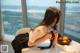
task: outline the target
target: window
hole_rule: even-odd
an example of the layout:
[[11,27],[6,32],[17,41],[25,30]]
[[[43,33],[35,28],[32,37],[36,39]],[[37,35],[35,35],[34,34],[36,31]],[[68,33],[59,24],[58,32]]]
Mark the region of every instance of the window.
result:
[[64,29],[64,33],[70,37],[71,37],[71,39],[78,41],[80,40],[80,4],[79,2],[78,4],[79,0],[65,0],[70,2],[72,3],[66,3],[66,4],[65,8],[66,6],[65,10],[65,18]]
[[11,36],[14,36],[16,31],[17,30],[22,27],[23,23],[22,25],[22,19],[21,21],[22,16],[21,9],[21,0],[2,0],[1,3],[1,9],[3,21],[3,33],[4,31],[3,35],[6,36],[7,34],[7,38]]
[[34,27],[38,25],[42,20],[44,17],[45,10],[49,7],[51,6],[55,7],[53,6],[57,7],[60,7],[60,4],[55,2],[59,0],[26,0],[27,6],[27,15],[28,19],[29,23],[28,21],[30,27]]

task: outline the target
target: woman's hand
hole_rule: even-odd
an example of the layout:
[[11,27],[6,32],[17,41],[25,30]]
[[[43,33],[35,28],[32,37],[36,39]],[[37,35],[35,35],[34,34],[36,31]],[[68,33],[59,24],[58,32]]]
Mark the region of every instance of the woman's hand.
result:
[[58,34],[60,33],[56,32],[55,31],[54,36],[55,36],[53,40],[53,44],[51,45],[55,46],[58,42],[57,39],[58,41]]

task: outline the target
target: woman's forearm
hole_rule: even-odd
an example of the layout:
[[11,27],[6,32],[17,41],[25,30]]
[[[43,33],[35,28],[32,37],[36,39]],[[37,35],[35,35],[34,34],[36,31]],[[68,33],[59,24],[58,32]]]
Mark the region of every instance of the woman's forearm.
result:
[[52,35],[50,34],[48,34],[38,39],[33,43],[29,42],[28,43],[29,46],[34,46],[40,44],[42,42],[43,42],[48,39],[51,39]]
[[57,43],[58,36],[58,32],[55,32],[54,35],[55,37],[53,41],[53,45],[54,47]]

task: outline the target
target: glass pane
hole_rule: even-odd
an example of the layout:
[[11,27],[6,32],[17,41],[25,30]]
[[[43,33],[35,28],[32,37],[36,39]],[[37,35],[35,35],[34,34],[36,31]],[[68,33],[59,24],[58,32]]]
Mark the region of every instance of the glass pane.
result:
[[60,7],[60,4],[55,2],[60,0],[26,0],[27,4],[27,15],[29,22],[28,22],[30,27],[34,27],[38,25],[44,17],[45,10],[49,7],[51,6],[55,7],[53,6],[58,7]]
[[22,27],[22,23],[21,16],[22,18],[21,11],[21,1],[19,0],[2,0],[1,3],[1,7],[2,13],[3,23],[4,35],[8,35],[8,36],[13,35],[17,32],[15,31]]
[[[72,3],[66,3],[65,17],[65,21],[64,32],[66,34],[74,40],[79,41],[80,39],[80,2],[79,4],[80,1],[78,0],[67,0],[71,2]],[[74,3],[73,4],[73,2],[74,2]]]

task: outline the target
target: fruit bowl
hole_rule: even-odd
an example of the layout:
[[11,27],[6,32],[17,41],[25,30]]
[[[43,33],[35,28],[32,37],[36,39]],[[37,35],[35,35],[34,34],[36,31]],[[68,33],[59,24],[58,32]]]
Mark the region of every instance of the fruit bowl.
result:
[[62,45],[69,45],[71,41],[71,39],[70,38],[66,36],[63,36],[58,38],[58,43]]

